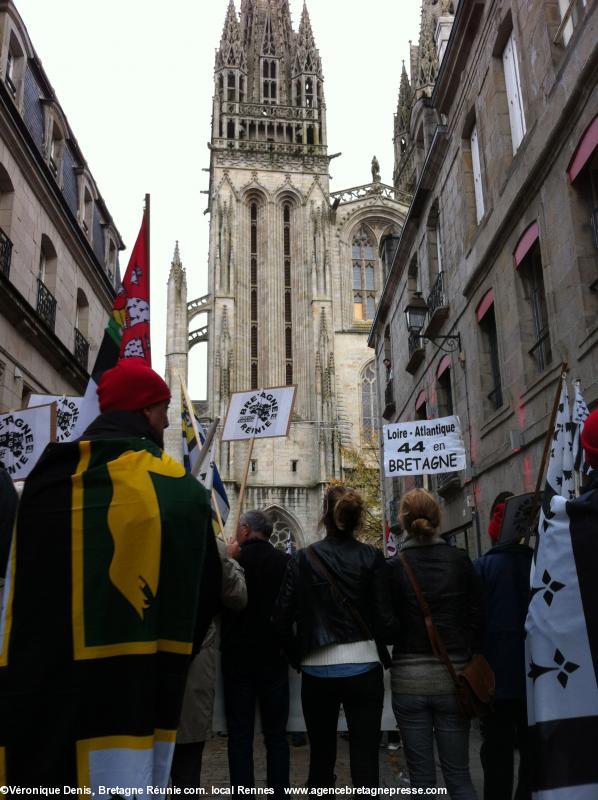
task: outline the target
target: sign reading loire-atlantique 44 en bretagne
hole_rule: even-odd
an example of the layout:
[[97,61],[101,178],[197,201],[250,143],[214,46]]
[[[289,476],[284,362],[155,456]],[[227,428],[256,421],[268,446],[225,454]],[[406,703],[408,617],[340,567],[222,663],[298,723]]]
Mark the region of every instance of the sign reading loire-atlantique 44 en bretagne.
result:
[[454,416],[435,419],[391,424],[383,426],[383,441],[385,476],[390,477],[443,473],[464,470],[466,466],[466,459],[459,418]]

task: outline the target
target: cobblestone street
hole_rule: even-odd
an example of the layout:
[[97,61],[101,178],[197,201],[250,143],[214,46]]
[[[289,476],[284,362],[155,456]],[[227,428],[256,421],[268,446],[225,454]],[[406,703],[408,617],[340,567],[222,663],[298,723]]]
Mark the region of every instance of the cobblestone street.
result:
[[[227,738],[223,736],[215,736],[206,744],[203,760],[203,783],[205,787],[225,788],[229,786],[227,759]],[[406,774],[406,767],[403,749],[390,750],[386,747],[380,747],[380,764],[381,786],[409,786]],[[309,745],[298,747],[291,746],[291,786],[304,786],[307,778],[309,755]],[[470,766],[474,785],[480,797],[482,796],[483,779],[479,758],[480,735],[478,728],[474,722],[470,739]],[[349,763],[349,750],[348,741],[339,735],[338,742],[336,771],[337,775],[337,786],[351,786]],[[255,760],[256,786],[265,786],[265,751],[261,735],[255,738]],[[438,764],[438,773],[439,786],[444,786],[440,769]]]

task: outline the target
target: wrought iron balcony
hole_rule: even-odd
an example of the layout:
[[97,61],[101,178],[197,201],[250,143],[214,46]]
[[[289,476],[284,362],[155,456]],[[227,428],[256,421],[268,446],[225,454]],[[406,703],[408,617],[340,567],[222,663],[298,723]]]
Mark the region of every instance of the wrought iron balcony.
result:
[[543,372],[552,361],[552,354],[549,333],[547,326],[546,326],[540,331],[540,335],[537,341],[529,351],[529,353],[535,362],[538,372]]
[[10,274],[10,269],[12,249],[12,242],[3,230],[0,227],[0,269],[4,275],[8,278]]
[[448,496],[458,491],[461,487],[461,480],[459,472],[451,472],[435,475],[435,487],[438,494],[444,497]]
[[49,328],[53,331],[55,326],[56,303],[56,299],[41,280],[38,278],[37,306],[36,307],[37,312]]
[[74,331],[74,354],[77,361],[86,371],[88,368],[89,342],[75,326]]
[[424,336],[434,336],[441,327],[448,316],[449,310],[444,288],[444,273],[440,271],[426,302],[428,308],[428,323],[424,332]]
[[408,342],[409,359],[405,369],[413,375],[424,358],[425,352],[424,342],[421,336],[415,333],[409,333]]

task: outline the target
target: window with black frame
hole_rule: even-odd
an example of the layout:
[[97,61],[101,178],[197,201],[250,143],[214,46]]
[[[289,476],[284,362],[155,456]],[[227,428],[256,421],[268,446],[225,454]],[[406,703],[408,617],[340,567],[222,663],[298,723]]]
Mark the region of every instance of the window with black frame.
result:
[[552,355],[546,297],[543,275],[543,268],[539,240],[537,240],[521,262],[518,269],[523,285],[525,299],[529,305],[531,315],[533,340],[528,350],[529,355],[532,359],[538,372],[542,372],[552,363]]
[[482,387],[486,407],[489,412],[497,410],[502,407],[503,401],[498,335],[495,312],[493,290],[490,289],[479,304],[476,313],[481,337],[480,360],[480,371]]

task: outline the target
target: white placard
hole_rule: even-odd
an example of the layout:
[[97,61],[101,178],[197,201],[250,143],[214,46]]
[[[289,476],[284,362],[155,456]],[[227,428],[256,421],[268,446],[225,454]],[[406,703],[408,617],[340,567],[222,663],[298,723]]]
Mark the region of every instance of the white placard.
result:
[[241,440],[256,438],[283,437],[287,435],[295,393],[296,386],[283,386],[251,391],[234,393],[231,397],[222,435],[222,441]]
[[438,474],[463,470],[466,468],[466,459],[459,418],[455,416],[442,418],[384,425],[383,430],[384,464],[386,477]]
[[47,444],[55,439],[56,421],[56,404],[52,404],[25,409],[0,415],[0,460],[13,481],[26,478],[40,457]]
[[77,438],[77,425],[80,413],[80,408],[83,398],[63,395],[59,396],[32,394],[29,399],[28,406],[30,408],[44,404],[56,402],[56,442],[67,442]]

